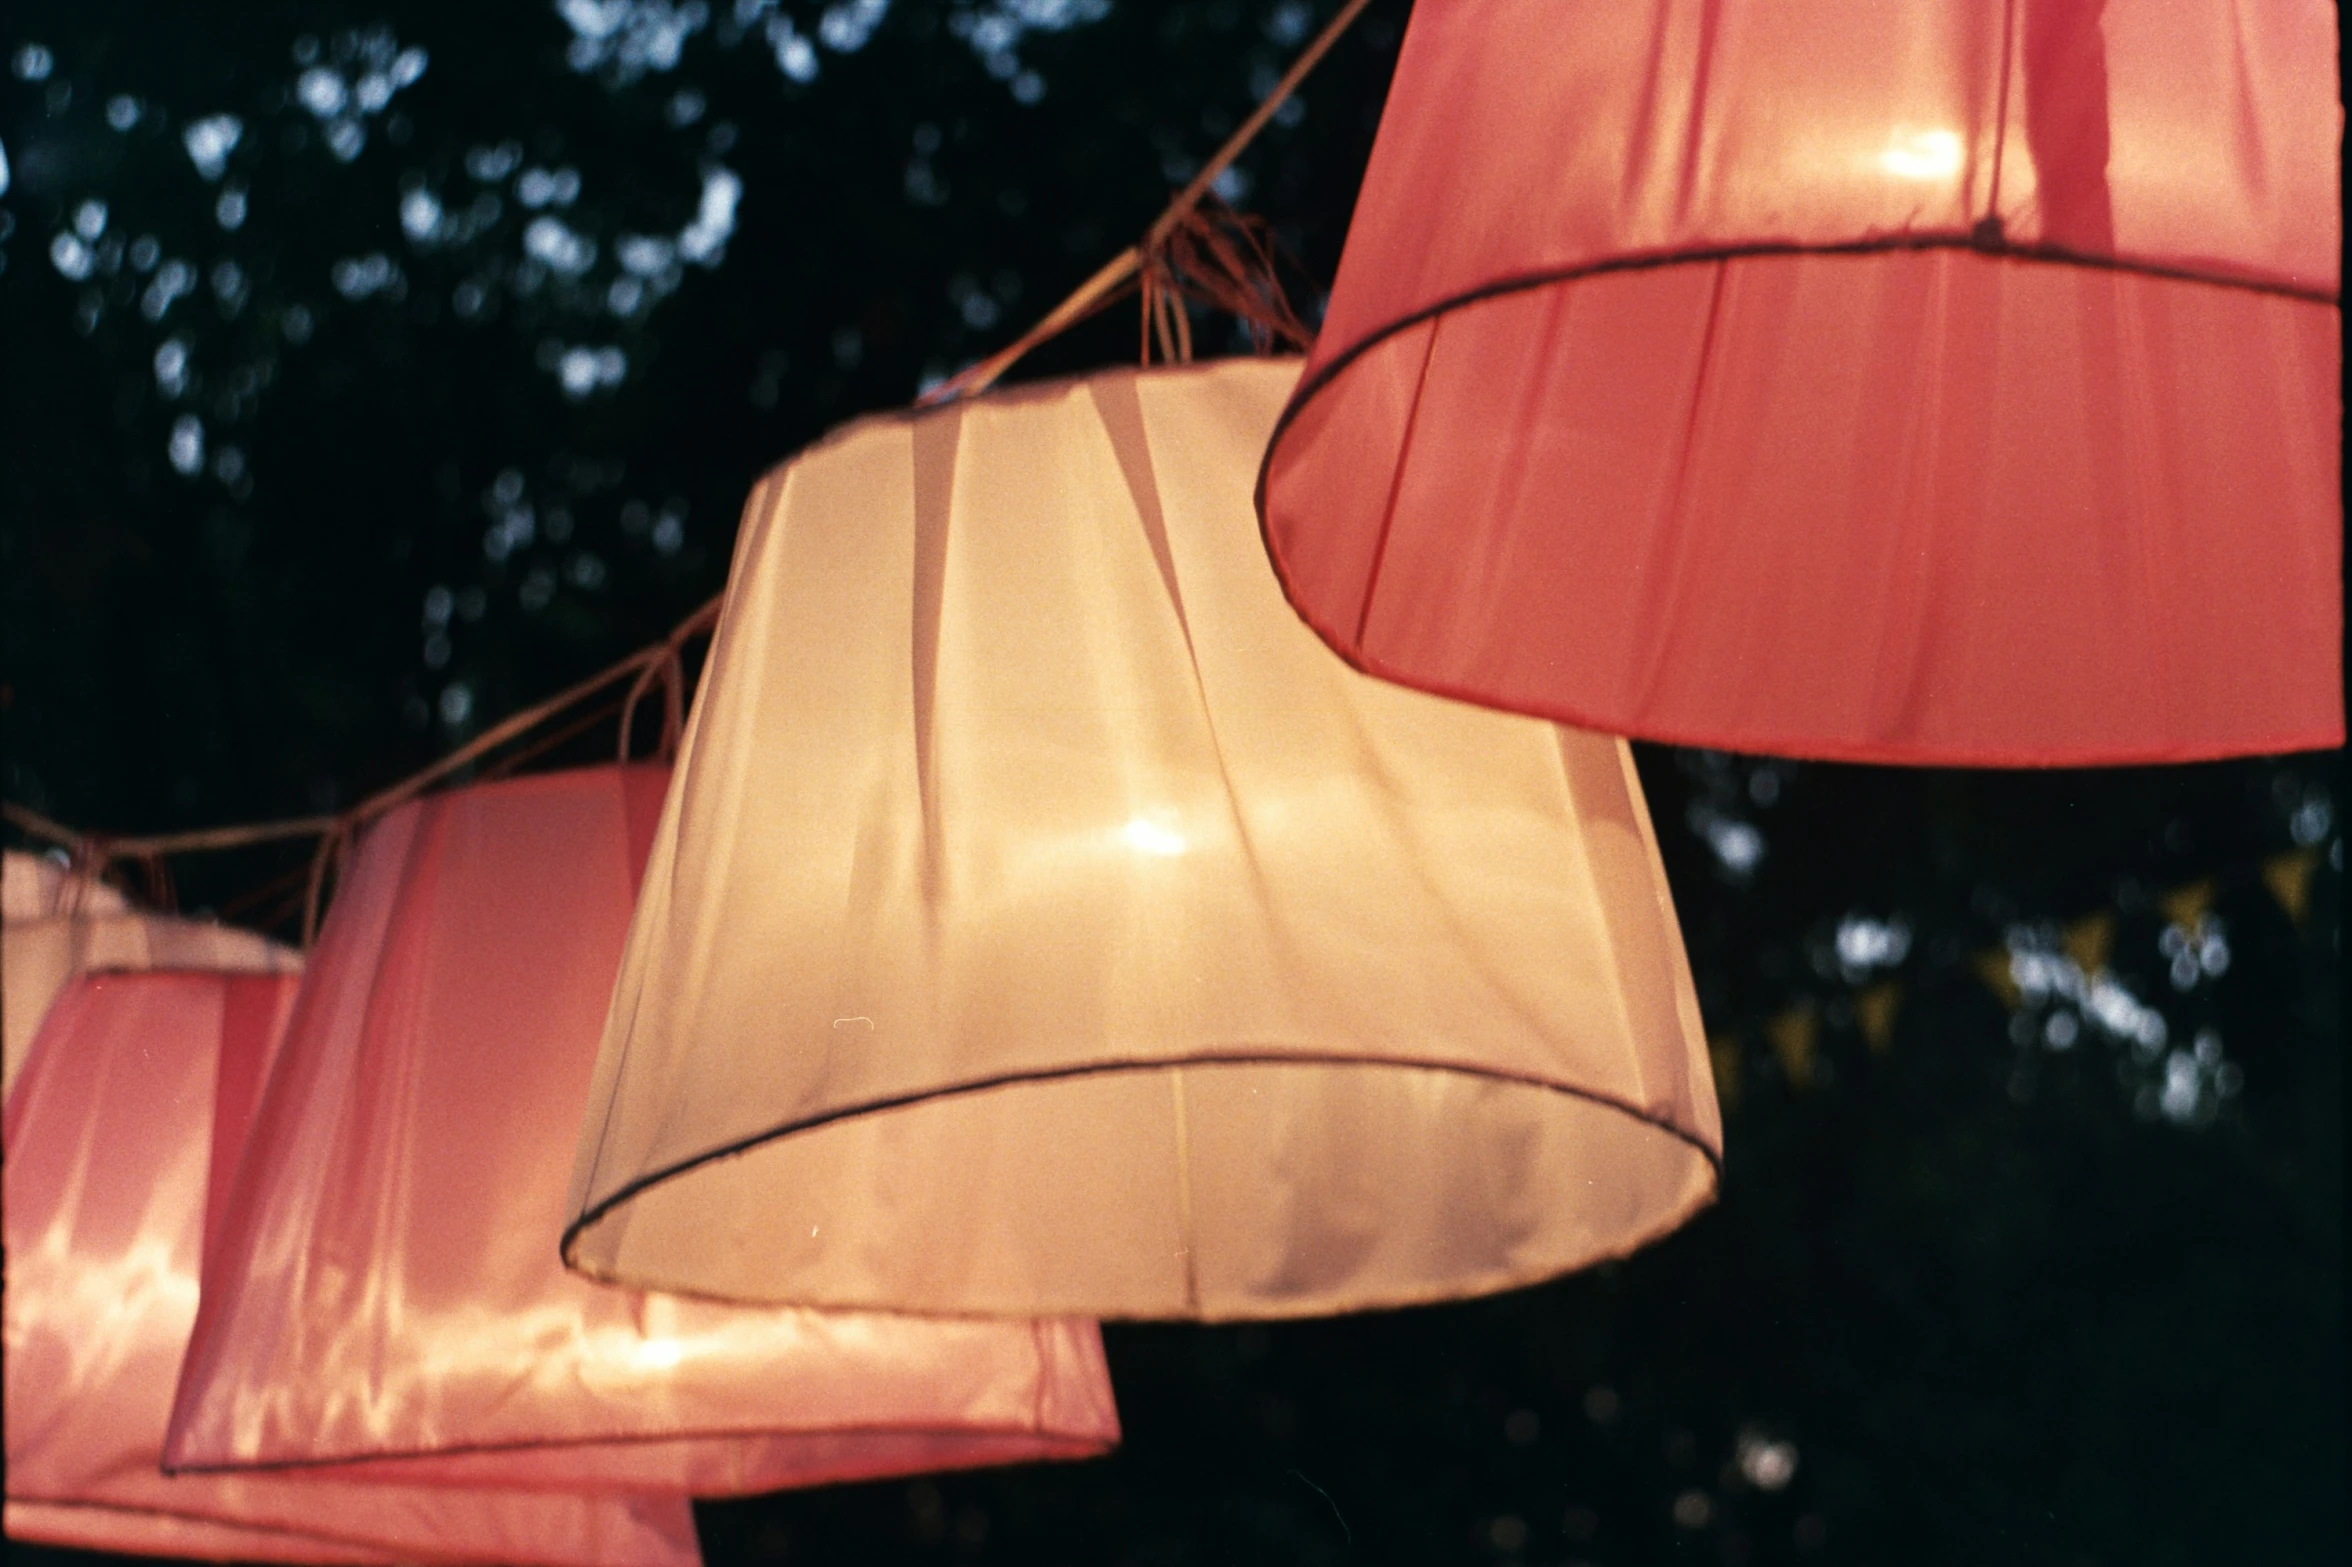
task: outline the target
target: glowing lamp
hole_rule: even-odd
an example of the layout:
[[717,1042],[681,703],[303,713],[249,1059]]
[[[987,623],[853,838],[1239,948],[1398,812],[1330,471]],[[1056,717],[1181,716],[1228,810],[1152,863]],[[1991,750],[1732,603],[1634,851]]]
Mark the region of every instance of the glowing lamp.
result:
[[1263,466],[1260,500],[1268,549],[1293,605],[1330,645],[1367,672],[1495,707],[1685,744],[1881,762],[2009,765],[2174,761],[2342,742],[2339,241],[2335,8],[2319,0],[1989,0],[1933,5],[1817,0],[1725,7],[1694,0],[1433,0],[1415,7],[1319,339]]
[[1712,1195],[1720,1127],[1683,952],[1638,785],[1622,742],[1411,693],[1350,671],[1296,622],[1265,567],[1250,507],[1250,478],[1298,362],[1258,360],[1094,375],[851,424],[768,476],[751,497],[701,694],[660,823],[589,1098],[566,1257],[591,1275],[725,1298],[974,1313],[1225,1319],[1317,1314],[1496,1291],[1626,1251],[1678,1224]]
[[116,890],[30,854],[7,850],[0,877],[5,889],[4,922],[0,922],[0,1085],[0,1094],[12,1085],[50,1002],[73,975],[91,970],[159,967],[281,973],[299,967],[299,954],[254,933],[197,920],[132,911]]
[[298,983],[294,977],[152,972],[81,976],[60,995],[7,1102],[4,1126],[6,1531],[9,1538],[93,1550],[241,1561],[505,1563],[558,1567],[692,1567],[700,1558],[684,1496],[629,1498],[322,1481],[271,1474],[167,1477],[157,1467],[176,1378],[195,1313],[214,1158],[234,1159],[258,1065]]
[[1105,1451],[1119,1434],[1097,1328],[1079,1320],[1000,1322],[732,1307],[601,1286],[565,1271],[557,1254],[566,1185],[600,1033],[668,769],[629,765],[526,777],[439,794],[401,807],[368,830],[321,932],[212,1248],[163,1461],[182,1472],[265,1466],[421,1481],[725,1494]]

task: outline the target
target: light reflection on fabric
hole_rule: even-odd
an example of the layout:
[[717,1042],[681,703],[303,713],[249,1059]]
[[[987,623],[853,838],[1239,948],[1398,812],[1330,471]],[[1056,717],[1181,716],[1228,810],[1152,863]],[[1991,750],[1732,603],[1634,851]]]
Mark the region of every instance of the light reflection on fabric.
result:
[[198,1273],[217,1134],[235,1096],[219,1062],[231,1015],[266,1026],[292,996],[294,977],[181,972],[86,976],[60,998],[7,1105],[4,1213],[10,1272],[4,1299],[9,1537],[155,1554],[338,1563],[416,1560],[537,1564],[541,1567],[687,1567],[696,1558],[689,1507],[683,1495],[626,1498],[240,1476],[166,1477],[157,1466],[174,1380],[200,1300]]

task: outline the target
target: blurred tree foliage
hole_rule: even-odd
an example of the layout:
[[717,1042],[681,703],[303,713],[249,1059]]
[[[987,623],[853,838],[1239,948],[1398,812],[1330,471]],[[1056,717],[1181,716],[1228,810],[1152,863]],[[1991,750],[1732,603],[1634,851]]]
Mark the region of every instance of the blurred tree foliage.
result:
[[[722,584],[736,510],[756,474],[842,419],[891,405],[1006,339],[1140,231],[1332,9],[1327,0],[582,0],[511,5],[21,0],[0,23],[0,658],[6,794],[80,825],[140,831],[334,807],[655,635]],[[1454,1307],[1268,1327],[1107,1330],[1129,1441],[1114,1460],[709,1504],[700,1513],[712,1562],[2332,1562],[2343,1557],[2339,764],[2334,756],[2094,773],[1980,774],[1829,767],[1644,748],[1641,756],[1714,1043],[1731,1144],[1720,1206],[1641,1256],[1545,1287]],[[1238,168],[1225,194],[1266,217],[1307,280],[1331,277],[1405,15],[1381,0]],[[294,863],[262,852],[177,866],[184,903],[226,908]],[[1064,373],[1134,353],[1131,306],[1042,350],[1021,374]]]

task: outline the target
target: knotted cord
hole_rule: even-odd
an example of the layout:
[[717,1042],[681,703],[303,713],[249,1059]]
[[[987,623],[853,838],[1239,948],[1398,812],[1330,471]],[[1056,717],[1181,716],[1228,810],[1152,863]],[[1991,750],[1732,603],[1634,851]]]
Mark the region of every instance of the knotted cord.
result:
[[1143,297],[1141,363],[1149,364],[1155,336],[1163,362],[1189,363],[1192,357],[1191,327],[1183,302],[1189,298],[1238,318],[1261,354],[1280,346],[1303,351],[1312,335],[1292,311],[1279,282],[1272,243],[1263,219],[1238,214],[1212,195],[1203,206],[1188,211],[1144,261],[1139,281]]
[[[1210,159],[1179,192],[1139,242],[1115,256],[1013,343],[968,367],[918,397],[917,407],[934,406],[983,391],[1030,351],[1123,296],[1128,285],[1168,250],[1173,235],[1187,222],[1218,179],[1244,151],[1363,10],[1370,0],[1350,0],[1300,53],[1282,78]],[[1164,327],[1163,354],[1181,348],[1188,359],[1189,326],[1171,320]],[[1145,313],[1147,340],[1160,297],[1147,288]]]

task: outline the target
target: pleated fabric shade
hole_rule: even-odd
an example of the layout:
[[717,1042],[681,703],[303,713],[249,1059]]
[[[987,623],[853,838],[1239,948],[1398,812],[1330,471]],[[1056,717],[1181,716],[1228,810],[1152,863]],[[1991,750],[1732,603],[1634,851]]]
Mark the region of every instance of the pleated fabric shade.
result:
[[2321,0],[1782,0],[1765,7],[1678,0],[1426,0],[1414,10],[1319,339],[1263,467],[1265,540],[1292,604],[1332,647],[1365,671],[1492,706],[1681,743],[1868,762],[2103,765],[2333,746],[2342,742],[2338,109],[2334,7]]
[[208,1263],[164,1459],[172,1469],[332,1465],[336,1472],[461,1483],[649,1488],[724,1494],[1107,1451],[1119,1434],[1097,1328],[1090,1321],[976,1321],[727,1306],[605,1287],[566,1272],[558,1256],[566,1189],[600,1033],[668,768],[638,764],[542,775],[460,789],[407,804],[369,829],[324,926]]
[[692,1567],[700,1558],[684,1496],[629,1498],[326,1481],[270,1475],[165,1477],[158,1466],[176,1376],[194,1317],[215,1154],[233,1159],[260,1061],[292,998],[296,977],[154,972],[80,976],[59,997],[6,1106],[4,1129],[6,1533],[13,1539],[108,1551],[246,1561],[523,1563],[554,1567]]
[[285,973],[299,966],[299,954],[255,933],[203,921],[132,911],[116,890],[20,851],[5,852],[5,906],[0,928],[0,1095],[12,1085],[49,1004],[73,975],[90,970],[162,967]]
[[1251,471],[1299,365],[1263,360],[1098,375],[850,425],[766,478],[751,497],[710,662],[654,846],[590,1099],[565,1254],[590,1274],[731,1298],[1005,1314],[1057,1311],[1140,1318],[1269,1318],[1434,1300],[1520,1284],[1627,1250],[1677,1225],[1712,1195],[1721,1130],[1683,952],[1629,753],[1619,741],[1442,701],[1364,678],[1330,656],[1284,607],[1259,550],[1249,503]]

